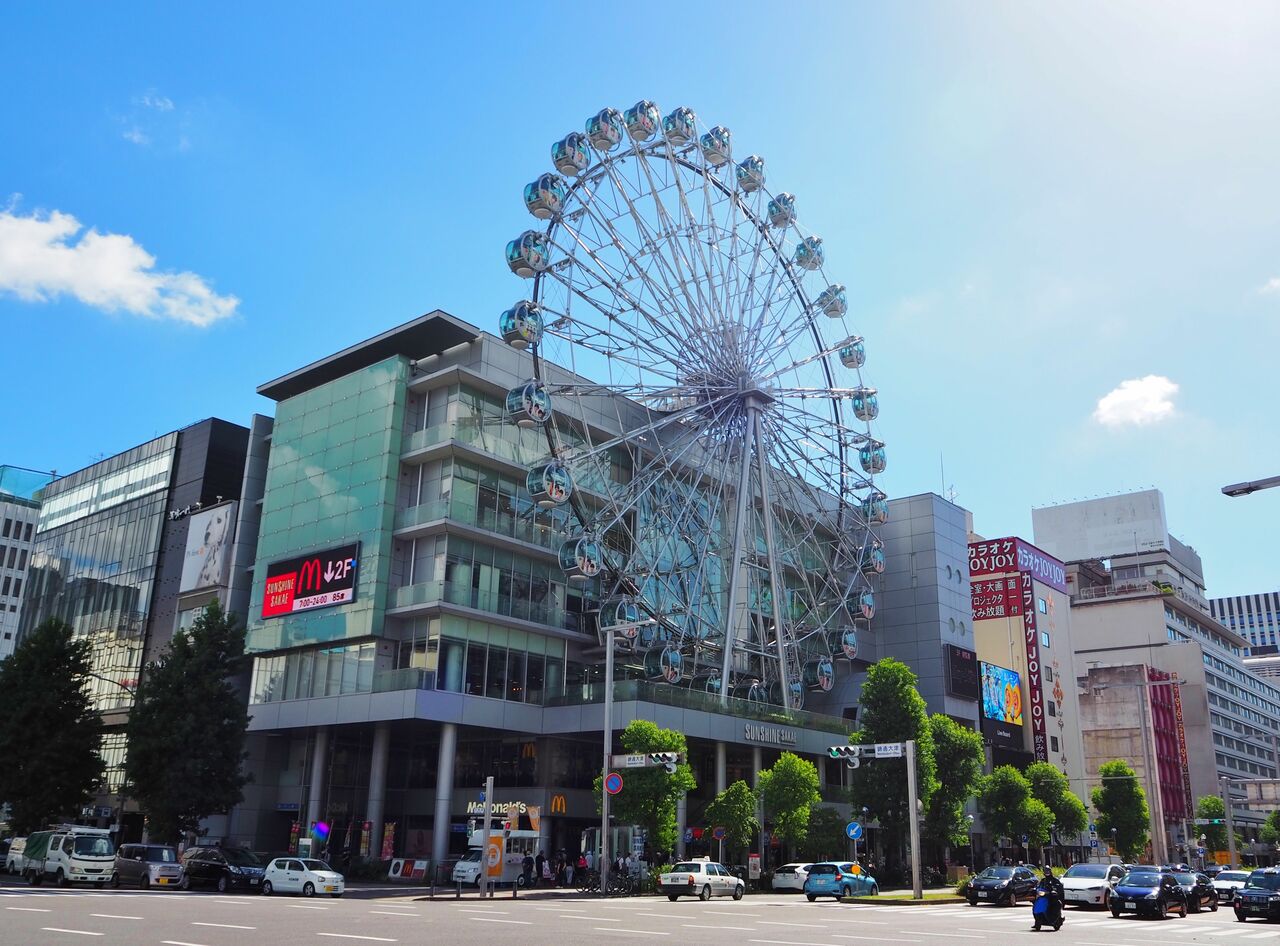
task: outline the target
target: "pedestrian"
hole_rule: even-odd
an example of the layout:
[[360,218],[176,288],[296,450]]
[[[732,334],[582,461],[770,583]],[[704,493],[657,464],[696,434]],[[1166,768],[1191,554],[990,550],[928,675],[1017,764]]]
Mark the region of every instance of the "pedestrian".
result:
[[539,850],[535,859],[535,870],[536,874],[535,885],[544,877],[544,867],[546,860],[543,852]]
[[585,865],[585,869],[590,870],[594,869],[594,863],[595,859],[593,850],[588,849],[584,854]]
[[574,875],[575,871],[579,865],[574,860],[572,857],[566,857],[565,866],[565,887],[572,887],[574,883]]
[[522,871],[524,888],[529,889],[534,886],[533,875],[535,864],[534,859],[527,851],[522,860]]

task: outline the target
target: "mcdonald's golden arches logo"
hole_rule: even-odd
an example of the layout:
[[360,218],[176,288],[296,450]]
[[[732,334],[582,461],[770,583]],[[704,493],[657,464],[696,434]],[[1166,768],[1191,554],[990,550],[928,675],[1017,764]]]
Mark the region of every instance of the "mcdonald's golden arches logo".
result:
[[567,805],[565,796],[562,794],[553,794],[550,801],[550,814],[567,814]]

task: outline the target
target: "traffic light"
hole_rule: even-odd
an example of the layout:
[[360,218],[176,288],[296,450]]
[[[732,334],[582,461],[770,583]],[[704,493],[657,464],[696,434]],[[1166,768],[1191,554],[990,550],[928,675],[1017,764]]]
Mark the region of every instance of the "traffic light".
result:
[[1209,823],[1215,825],[1221,825],[1225,824],[1225,819],[1209,819]]
[[664,767],[669,774],[674,774],[679,760],[679,753],[671,752],[649,753],[649,763],[656,766],[660,765]]
[[512,822],[508,820],[503,822],[503,831],[504,837],[509,837],[512,829]]
[[844,759],[848,768],[855,769],[860,767],[861,751],[861,747],[852,745],[838,745],[829,747],[828,752],[829,756],[834,759]]

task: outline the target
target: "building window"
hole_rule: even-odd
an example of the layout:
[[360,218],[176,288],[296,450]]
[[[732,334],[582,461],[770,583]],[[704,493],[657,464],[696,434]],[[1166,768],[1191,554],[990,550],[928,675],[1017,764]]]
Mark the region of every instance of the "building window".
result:
[[1048,632],[1041,632],[1041,646],[1045,648],[1050,648],[1050,638]]
[[1048,716],[1052,717],[1056,717],[1056,705],[1054,701],[1050,700],[1047,703]]
[[1037,607],[1040,614],[1047,614],[1047,603],[1046,599],[1042,598],[1037,598]]
[[1046,682],[1052,683],[1054,678],[1053,675],[1053,667],[1045,667],[1044,669]]
[[1050,747],[1051,751],[1055,752],[1059,752],[1059,741],[1058,737],[1054,736],[1050,736]]

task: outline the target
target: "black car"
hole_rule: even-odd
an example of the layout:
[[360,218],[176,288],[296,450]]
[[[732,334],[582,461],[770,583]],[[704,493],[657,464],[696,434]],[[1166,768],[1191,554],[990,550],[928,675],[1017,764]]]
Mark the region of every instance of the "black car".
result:
[[1209,878],[1205,874],[1183,871],[1178,871],[1173,874],[1185,893],[1188,906],[1191,912],[1199,912],[1206,907],[1212,912],[1216,912],[1218,905],[1218,899],[1217,892]]
[[1163,920],[1172,912],[1185,918],[1188,912],[1187,899],[1182,887],[1172,873],[1156,870],[1134,869],[1128,873],[1115,885],[1110,894],[1108,905],[1113,917],[1118,918],[1125,913],[1155,916]]
[[1271,920],[1280,919],[1280,868],[1256,869],[1251,872],[1244,886],[1234,892],[1233,907],[1237,921],[1244,922],[1250,918],[1256,917]]
[[184,876],[182,888],[201,887],[215,887],[220,893],[239,888],[260,891],[265,865],[248,850],[231,848],[196,847],[187,850],[183,855]]
[[1032,871],[1024,867],[999,867],[993,866],[985,869],[970,882],[966,895],[970,906],[976,906],[982,902],[1015,906],[1021,898],[1029,901],[1035,898],[1038,879]]

